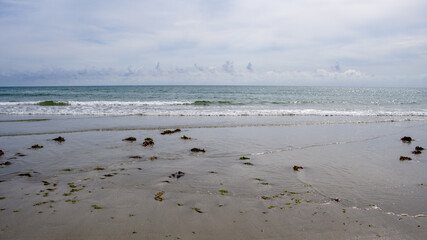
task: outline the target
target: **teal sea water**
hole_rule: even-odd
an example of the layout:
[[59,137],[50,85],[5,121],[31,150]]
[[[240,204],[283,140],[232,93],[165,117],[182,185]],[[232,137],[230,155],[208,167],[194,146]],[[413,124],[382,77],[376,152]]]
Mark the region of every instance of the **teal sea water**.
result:
[[412,116],[423,117],[427,116],[427,89],[395,88],[355,88],[333,87],[288,87],[230,86],[87,86],[75,87],[0,87],[0,114],[27,115],[82,115],[105,116],[125,116],[129,115],[150,116],[295,116],[330,116]]

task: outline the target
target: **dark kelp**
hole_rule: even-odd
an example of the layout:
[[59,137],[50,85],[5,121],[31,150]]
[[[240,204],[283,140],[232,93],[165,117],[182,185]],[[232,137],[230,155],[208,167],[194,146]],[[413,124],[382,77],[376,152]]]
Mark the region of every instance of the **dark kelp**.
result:
[[129,137],[121,140],[124,141],[130,141],[131,142],[136,141],[136,138],[134,137]]
[[172,134],[177,132],[181,132],[181,129],[177,129],[173,130],[166,130],[161,133],[161,135]]
[[412,155],[413,154],[417,155],[422,153],[422,151],[420,150],[414,150],[416,151],[412,151]]
[[401,138],[402,143],[403,142],[405,142],[409,143],[413,141],[413,139],[412,138],[408,136],[405,136]]
[[152,138],[145,138],[144,142],[142,144],[144,147],[149,146],[153,146],[154,144],[154,142]]
[[170,175],[169,178],[174,178],[178,179],[184,176],[186,174],[183,172],[179,171],[177,172],[176,172]]
[[294,171],[300,171],[298,170],[303,169],[303,167],[301,166],[294,165],[293,168]]
[[204,212],[199,209],[200,208],[193,207],[192,209],[197,212],[199,213],[203,213]]
[[44,147],[42,146],[37,144],[32,146],[31,145],[31,149],[40,149]]
[[400,161],[407,161],[412,160],[412,158],[404,156],[400,156]]
[[29,173],[20,173],[22,174],[18,174],[18,176],[22,176],[31,177],[33,176]]
[[51,140],[59,142],[64,142],[65,140],[65,138],[64,138],[60,136]]
[[186,140],[191,140],[191,137],[188,137],[184,135],[184,136],[181,137],[181,139]]
[[206,150],[204,149],[197,148],[193,148],[192,147],[191,152],[206,152]]

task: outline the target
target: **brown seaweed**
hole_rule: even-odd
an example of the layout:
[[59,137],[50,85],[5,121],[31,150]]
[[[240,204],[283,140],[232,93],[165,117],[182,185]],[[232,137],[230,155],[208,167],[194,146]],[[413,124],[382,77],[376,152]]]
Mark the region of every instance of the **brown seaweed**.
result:
[[64,138],[60,136],[51,140],[56,141],[61,143],[65,141],[65,138]]
[[129,137],[121,140],[124,141],[128,141],[132,142],[138,140],[134,137]]
[[189,151],[194,152],[206,152],[206,150],[204,149],[197,148],[193,148]]
[[30,150],[31,149],[40,149],[44,147],[41,145],[36,144],[36,145],[31,146]]
[[192,209],[197,212],[199,213],[203,213],[204,212],[199,209],[200,208],[193,207]]
[[414,150],[416,151],[412,151],[412,155],[413,154],[417,155],[422,153],[422,151],[420,150]]
[[179,171],[177,172],[176,172],[170,175],[169,178],[174,178],[178,179],[184,176],[186,174],[183,172]]
[[188,137],[184,135],[184,136],[181,137],[181,139],[186,140],[191,140],[191,137]]
[[22,176],[31,177],[33,176],[29,173],[20,173],[22,174],[18,174],[18,176]]
[[293,168],[294,171],[299,171],[301,169],[305,169],[301,166],[294,165]]
[[407,161],[412,160],[412,158],[405,156],[400,156],[400,161]]
[[142,144],[144,147],[149,146],[153,146],[154,144],[154,142],[152,138],[145,138],[144,142]]
[[154,199],[157,201],[158,201],[162,202],[163,200],[162,195],[166,192],[162,191],[161,192],[157,192],[155,195]]
[[412,138],[408,136],[405,136],[401,138],[401,141],[404,142],[410,143],[414,140]]
[[177,132],[181,132],[181,129],[177,129],[173,130],[166,130],[161,133],[161,135],[172,134]]

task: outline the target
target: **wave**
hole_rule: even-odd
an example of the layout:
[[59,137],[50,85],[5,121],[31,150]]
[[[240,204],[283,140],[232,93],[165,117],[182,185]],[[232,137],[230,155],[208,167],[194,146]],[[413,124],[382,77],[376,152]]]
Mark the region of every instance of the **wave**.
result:
[[43,101],[38,103],[37,104],[37,105],[42,106],[68,106],[69,104],[65,102],[61,102],[49,101]]
[[207,106],[213,103],[210,101],[196,101],[191,104],[193,105],[198,105]]
[[243,105],[245,104],[239,103],[235,103],[231,101],[213,101],[201,100],[197,100],[199,101],[195,101],[188,105],[202,106],[219,105]]
[[264,110],[260,109],[242,110],[204,111],[195,110],[195,109],[180,110],[166,109],[149,109],[131,108],[111,107],[105,106],[101,108],[95,107],[87,107],[82,105],[78,107],[66,106],[59,108],[34,107],[0,108],[0,114],[15,115],[71,115],[106,116],[187,116],[208,116],[217,117],[228,116],[232,117],[239,116],[316,116],[329,117],[338,116],[361,117],[371,116],[384,117],[427,117],[427,112],[401,112],[349,111],[339,111],[317,110],[304,109],[296,110]]
[[337,106],[321,106],[314,108],[305,106],[293,107],[289,107],[281,105],[262,105],[238,104],[231,101],[130,101],[126,102],[122,101],[64,101],[58,102],[49,100],[36,102],[31,101],[23,102],[0,102],[0,114],[27,115],[83,115],[106,116],[123,116],[128,115],[151,116],[396,116],[403,117],[407,116],[426,117],[427,113],[426,109],[393,108],[385,110],[380,107],[373,107],[366,109],[366,106],[353,106],[353,108],[341,109]]
[[[191,104],[191,102],[177,101],[125,101],[127,102],[119,101],[71,101],[65,102],[43,101],[39,102],[35,101],[28,101],[24,102],[0,102],[0,106],[24,106],[28,105],[51,106],[65,106],[64,103],[67,106],[91,106],[95,107],[104,106],[155,106],[176,105],[180,105]],[[58,103],[60,105],[54,105]]]

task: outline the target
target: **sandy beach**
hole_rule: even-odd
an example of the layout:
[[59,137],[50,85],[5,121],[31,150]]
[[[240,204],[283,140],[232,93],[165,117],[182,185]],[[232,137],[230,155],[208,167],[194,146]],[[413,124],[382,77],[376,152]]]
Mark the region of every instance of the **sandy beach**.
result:
[[[427,235],[427,175],[427,151],[416,155],[412,153],[416,146],[427,147],[427,126],[424,120],[415,121],[393,120],[378,117],[347,120],[339,117],[222,117],[216,118],[186,117],[38,117],[6,115],[2,117],[0,124],[0,148],[5,153],[0,158],[0,239],[424,239]],[[406,144],[399,139],[404,136],[410,136],[415,140]],[[145,138],[153,138],[154,145],[142,146]],[[179,132],[161,135],[162,131],[179,129]],[[412,157],[411,161],[399,161],[400,156]],[[192,152],[193,148],[205,149],[205,152]],[[297,172],[292,168],[296,165],[304,167]],[[129,137],[135,137],[136,141],[122,141]],[[53,141],[60,136],[64,138],[63,142]],[[33,149],[34,144],[44,148]],[[192,139],[180,139],[185,135]]]

